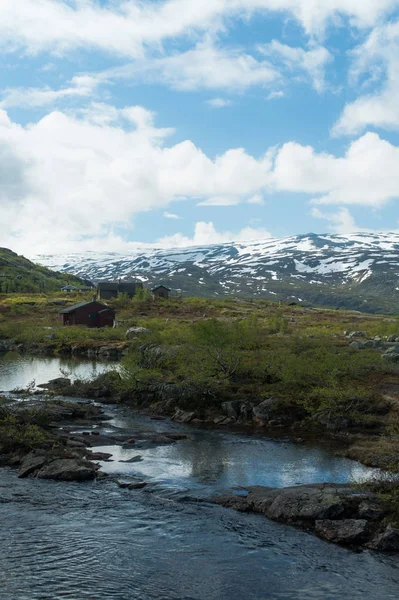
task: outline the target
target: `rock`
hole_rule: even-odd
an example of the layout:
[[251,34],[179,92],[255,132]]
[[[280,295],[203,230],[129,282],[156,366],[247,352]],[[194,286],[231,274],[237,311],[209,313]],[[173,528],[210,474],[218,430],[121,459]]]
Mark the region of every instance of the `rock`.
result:
[[68,439],[66,443],[66,444],[68,447],[85,449],[86,448],[86,444],[82,442],[71,439]]
[[188,436],[186,434],[174,433],[166,433],[165,436],[175,441],[179,441],[182,440],[187,439]]
[[32,452],[25,456],[23,460],[18,473],[18,477],[21,478],[27,477],[42,467],[47,462],[48,458],[45,453],[38,453]]
[[178,409],[175,413],[171,419],[180,423],[188,423],[194,419],[197,413],[193,412],[186,412],[182,410]]
[[286,402],[276,398],[268,398],[256,406],[252,409],[253,420],[260,425],[263,425],[267,422],[276,420],[279,424],[292,422],[302,418],[305,412],[303,408],[299,405],[289,404]]
[[141,455],[137,455],[125,460],[119,460],[119,462],[124,463],[133,463],[142,461],[143,459]]
[[120,488],[125,489],[141,489],[147,486],[149,482],[132,482],[116,480],[116,483]]
[[65,459],[57,459],[45,465],[38,471],[37,476],[40,479],[51,479],[63,481],[85,481],[94,479],[96,476],[97,466],[90,462],[79,459],[71,458],[67,458]]
[[348,545],[362,542],[367,538],[368,528],[368,523],[366,519],[353,519],[331,520],[316,520],[315,525],[315,532],[321,537],[331,542]]
[[392,352],[390,353],[386,353],[382,355],[382,359],[386,361],[386,362],[390,362],[395,363],[399,362],[399,353],[396,353]]
[[348,337],[352,338],[357,337],[363,337],[361,338],[367,337],[367,336],[366,332],[362,331],[352,331],[348,333]]
[[226,419],[226,417],[224,416],[218,416],[213,419],[213,424],[218,425],[223,424]]
[[71,384],[71,379],[62,377],[58,378],[56,378],[44,384],[41,384],[36,387],[38,387],[50,389],[57,390],[64,387],[69,387]]
[[376,536],[370,543],[368,547],[372,549],[381,551],[394,552],[399,551],[399,528],[396,528],[389,525],[384,532]]
[[358,514],[361,519],[366,519],[369,521],[377,521],[382,520],[386,513],[386,512],[382,507],[375,503],[366,500],[359,505]]
[[395,335],[391,335],[389,337],[388,335],[387,342],[398,342],[399,340],[399,335],[393,334]]
[[147,336],[151,334],[151,331],[146,328],[142,327],[130,327],[126,332],[125,337],[129,340],[131,340],[141,336]]
[[235,401],[229,401],[222,403],[222,409],[227,416],[236,420],[237,420],[240,414],[241,410],[242,402],[237,400]]
[[358,341],[354,341],[349,344],[350,349],[351,348],[357,350],[361,350],[366,348],[366,347],[365,343]]
[[87,460],[94,461],[109,461],[109,460],[112,456],[113,455],[109,453],[95,452],[90,452],[86,454],[86,456]]

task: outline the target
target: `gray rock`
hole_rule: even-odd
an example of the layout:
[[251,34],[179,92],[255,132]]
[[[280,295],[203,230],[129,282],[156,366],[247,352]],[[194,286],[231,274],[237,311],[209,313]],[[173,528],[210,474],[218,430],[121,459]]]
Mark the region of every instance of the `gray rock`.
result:
[[20,467],[18,474],[18,478],[23,478],[28,476],[43,467],[47,460],[47,455],[38,453],[31,452],[24,458]]
[[120,488],[125,489],[132,489],[130,490],[137,489],[141,489],[147,486],[149,482],[132,482],[116,480],[116,483]]
[[146,328],[142,327],[130,327],[126,332],[125,337],[129,340],[135,339],[135,338],[143,336],[147,336],[151,334],[151,331]]
[[375,550],[391,552],[399,551],[399,528],[395,528],[389,525],[385,531],[374,538],[369,545],[370,548]]
[[392,352],[390,353],[386,353],[382,355],[382,359],[386,361],[386,362],[390,362],[395,363],[399,362],[399,353],[396,353]]
[[366,348],[366,347],[365,343],[358,341],[352,341],[349,345],[350,348],[357,350],[361,350]]
[[388,336],[387,341],[390,342],[398,342],[399,340],[399,335],[395,334],[393,335]]
[[279,424],[296,421],[304,416],[304,410],[301,406],[292,404],[291,405],[277,398],[268,398],[256,406],[252,410],[253,420],[261,426],[267,422],[276,420]]
[[237,420],[240,414],[241,410],[242,403],[243,402],[235,400],[237,401],[230,401],[222,403],[222,409],[227,416],[236,420]]
[[359,505],[358,514],[361,519],[366,519],[369,521],[379,521],[385,516],[386,512],[382,507],[375,503],[366,500]]
[[350,333],[349,331],[348,337],[352,338],[357,337],[363,337],[361,338],[367,337],[367,336],[366,332],[362,331],[351,331]]
[[364,519],[353,519],[331,520],[316,520],[315,525],[315,532],[321,537],[331,542],[342,544],[353,544],[362,542],[367,538],[368,528],[368,522]]
[[143,460],[143,458],[141,455],[137,455],[125,460],[119,460],[119,462],[124,463],[134,463],[139,462]]
[[195,418],[196,414],[195,412],[187,412],[180,409],[178,409],[175,413],[171,419],[180,423],[188,423],[191,421]]
[[41,479],[51,479],[63,481],[85,481],[94,479],[96,476],[97,466],[88,461],[73,458],[71,459],[57,459],[43,466],[37,473],[37,477]]

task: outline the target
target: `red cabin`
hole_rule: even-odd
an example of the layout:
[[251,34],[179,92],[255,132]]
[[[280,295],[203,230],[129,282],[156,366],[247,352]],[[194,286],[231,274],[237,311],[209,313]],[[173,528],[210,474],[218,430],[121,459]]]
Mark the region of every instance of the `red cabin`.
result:
[[88,302],[82,302],[71,306],[60,311],[60,313],[63,325],[84,325],[90,327],[111,327],[114,325],[115,315],[115,311],[103,303],[95,301]]

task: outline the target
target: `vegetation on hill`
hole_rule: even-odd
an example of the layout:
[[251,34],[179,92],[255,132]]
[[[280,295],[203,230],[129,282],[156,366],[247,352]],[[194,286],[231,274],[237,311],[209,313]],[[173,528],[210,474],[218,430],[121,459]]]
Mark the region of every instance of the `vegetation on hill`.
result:
[[36,264],[6,248],[0,248],[0,292],[5,293],[19,293],[48,292],[55,291],[66,285],[83,286],[87,285],[86,281],[73,275],[56,272],[42,266]]

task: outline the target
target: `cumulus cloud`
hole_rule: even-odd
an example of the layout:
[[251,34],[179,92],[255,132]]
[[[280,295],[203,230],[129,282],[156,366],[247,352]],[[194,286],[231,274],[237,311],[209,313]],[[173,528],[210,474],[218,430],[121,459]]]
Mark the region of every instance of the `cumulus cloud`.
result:
[[[23,251],[36,247],[36,252],[75,250],[88,247],[88,240],[98,247],[117,242],[116,229],[122,238],[131,238],[135,214],[151,211],[161,211],[171,215],[167,209],[172,202],[199,202],[206,205],[230,206],[242,202],[261,204],[264,193],[283,192],[307,194],[313,203],[379,207],[399,197],[399,148],[382,139],[376,134],[368,133],[351,144],[344,156],[316,152],[312,147],[290,142],[280,147],[267,150],[259,157],[252,156],[242,148],[230,149],[215,158],[210,158],[188,139],[168,146],[168,137],[173,129],[156,127],[154,114],[139,105],[120,109],[96,103],[87,111],[76,115],[53,111],[37,122],[24,127],[11,121],[4,110],[0,110],[0,199],[2,205],[0,227],[1,244]],[[199,243],[199,239],[233,239],[231,232],[222,232],[218,238],[211,227],[202,223],[192,243]],[[252,236],[252,229],[244,229],[236,240]],[[349,222],[348,213],[341,212],[341,221],[345,216]],[[173,243],[183,244],[179,235]]]
[[[363,84],[366,88],[365,92],[353,102],[347,104],[332,131],[334,135],[351,135],[358,134],[370,125],[387,129],[399,129],[399,106],[397,101],[399,93],[399,21],[395,21],[376,28],[372,32],[363,44],[358,47],[352,54],[354,60],[351,71],[351,82],[358,87],[364,78]],[[377,89],[370,91],[366,89],[370,86]]]
[[399,197],[399,148],[382,139],[376,133],[368,133],[351,143],[345,155],[340,157],[325,153],[316,153],[312,147],[290,142],[284,145],[278,152],[275,159],[273,177],[276,188],[284,191],[299,192],[315,195],[312,203],[325,204],[361,205],[379,207]]
[[222,232],[218,232],[212,222],[205,222],[201,221],[196,223],[193,237],[191,238],[180,233],[177,233],[171,236],[166,236],[158,240],[158,244],[167,248],[195,246],[223,243],[234,241],[249,241],[259,239],[263,239],[272,237],[270,233],[264,228],[258,228],[246,227],[235,233],[227,231]]
[[[259,45],[258,50],[264,55],[283,66],[289,72],[301,71],[309,77],[316,91],[321,92],[325,89],[326,85],[325,80],[325,69],[327,65],[333,61],[333,57],[327,49],[321,46],[314,46],[308,49],[304,49],[299,47],[294,47],[284,44],[274,39],[271,43]],[[279,93],[275,91],[274,95],[269,95],[269,99],[278,97]]]
[[314,218],[326,220],[332,224],[328,228],[335,233],[345,234],[354,232],[360,229],[356,224],[355,219],[347,208],[343,208],[339,209],[336,213],[330,213],[322,212],[318,207],[313,207],[311,213]]
[[164,0],[159,2],[130,0],[111,0],[101,3],[96,0],[40,0],[36,2],[29,0],[2,0],[0,7],[0,45],[8,51],[25,49],[31,53],[50,51],[58,54],[81,48],[97,48],[120,56],[135,57],[143,55],[148,46],[156,47],[168,40],[207,31],[222,31],[231,18],[247,18],[256,13],[280,12],[297,20],[309,35],[322,35],[327,25],[339,25],[341,17],[348,19],[353,27],[370,28],[399,5],[397,0],[288,0],[203,0],[199,2],[188,2],[184,0]]

